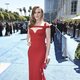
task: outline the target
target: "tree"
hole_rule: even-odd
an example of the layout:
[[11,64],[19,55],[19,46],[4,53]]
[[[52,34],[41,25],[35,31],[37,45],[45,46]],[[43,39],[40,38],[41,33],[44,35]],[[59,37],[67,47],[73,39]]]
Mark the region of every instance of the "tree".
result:
[[22,9],[20,7],[19,10],[22,16]]
[[16,20],[20,19],[19,18],[19,13],[15,12],[13,12],[13,14]]
[[3,12],[4,18],[4,19],[8,21],[9,19],[10,21],[10,17],[8,12]]
[[4,11],[1,7],[0,10],[0,11]]
[[0,20],[4,20],[4,16],[2,12],[0,12]]
[[12,12],[15,14],[19,16],[19,13],[17,12]]
[[29,9],[32,10],[32,6],[29,6]]
[[28,10],[29,14],[30,17],[30,10]]
[[26,17],[26,9],[27,8],[23,7],[24,14]]
[[16,19],[14,15],[12,14],[14,13],[9,13],[10,19],[12,21],[14,21]]
[[19,20],[18,18],[19,21],[23,21],[27,19],[23,16],[19,16]]
[[5,12],[8,12],[7,8],[6,10],[5,8]]
[[28,13],[29,11],[29,16],[30,16],[32,8],[32,6],[29,6]]

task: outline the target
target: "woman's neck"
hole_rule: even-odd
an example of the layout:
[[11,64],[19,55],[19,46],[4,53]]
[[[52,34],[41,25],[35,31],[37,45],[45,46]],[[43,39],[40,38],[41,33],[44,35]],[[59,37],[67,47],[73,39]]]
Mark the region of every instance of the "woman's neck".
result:
[[38,23],[42,22],[42,20],[36,20],[36,23]]
[[36,23],[36,25],[40,25],[43,21],[44,20],[37,20]]

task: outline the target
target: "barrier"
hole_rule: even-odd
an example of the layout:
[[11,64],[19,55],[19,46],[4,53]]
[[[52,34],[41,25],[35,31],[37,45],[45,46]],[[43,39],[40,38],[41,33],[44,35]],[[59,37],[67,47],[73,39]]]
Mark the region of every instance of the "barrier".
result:
[[67,46],[66,44],[67,48],[67,54],[70,60],[73,61],[75,58],[75,52],[78,45],[78,41],[77,43],[74,39],[70,38],[71,37],[67,35],[63,35],[67,38],[66,42]]
[[65,36],[61,33],[57,27],[55,27],[56,32],[56,36],[58,43],[60,46],[60,47],[62,54],[63,57],[69,56],[67,54],[67,45],[66,41],[67,43],[66,39],[67,40]]
[[[69,38],[71,37],[66,34],[64,36],[59,30],[56,26],[55,28],[56,32],[55,35],[56,33],[56,38],[58,42],[57,46],[58,44],[60,47],[57,48],[59,49],[60,48],[61,51],[60,51],[63,57],[67,57],[66,56],[72,61],[74,61],[75,57],[75,52],[79,42],[76,42],[73,38]],[[60,55],[59,53],[58,55]]]

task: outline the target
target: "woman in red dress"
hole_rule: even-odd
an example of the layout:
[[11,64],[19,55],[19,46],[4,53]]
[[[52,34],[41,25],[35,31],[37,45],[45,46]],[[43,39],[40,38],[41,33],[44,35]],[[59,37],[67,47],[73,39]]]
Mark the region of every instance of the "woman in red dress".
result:
[[31,18],[28,30],[28,35],[27,33],[28,37],[27,35],[28,39],[28,46],[29,44],[28,54],[29,68],[29,80],[46,80],[45,76],[44,75],[43,70],[46,66],[46,65],[48,58],[50,47],[50,27],[49,23],[44,21],[43,18],[43,10],[38,6],[34,6],[36,7],[33,7],[32,11]]

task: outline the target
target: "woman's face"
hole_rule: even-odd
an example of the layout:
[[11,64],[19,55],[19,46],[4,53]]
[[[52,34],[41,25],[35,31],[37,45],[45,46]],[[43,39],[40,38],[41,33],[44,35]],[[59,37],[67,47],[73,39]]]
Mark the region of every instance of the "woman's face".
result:
[[40,20],[42,17],[42,13],[40,8],[38,8],[35,10],[34,17],[36,20]]

